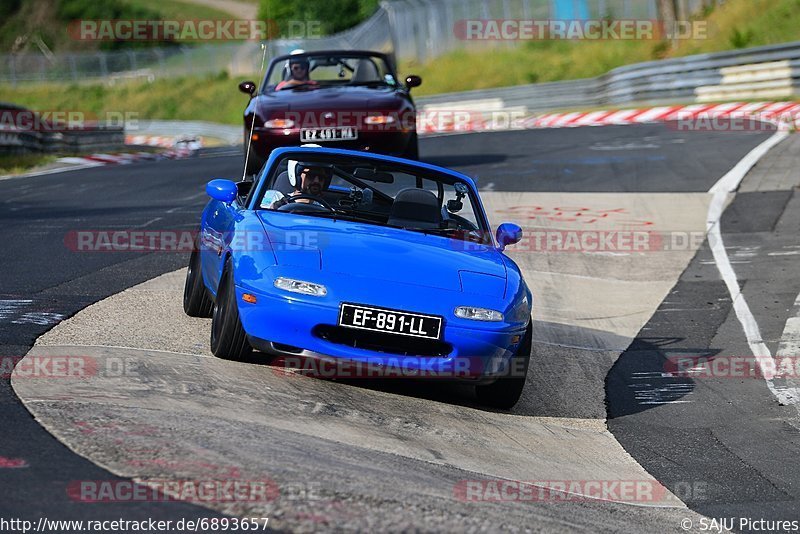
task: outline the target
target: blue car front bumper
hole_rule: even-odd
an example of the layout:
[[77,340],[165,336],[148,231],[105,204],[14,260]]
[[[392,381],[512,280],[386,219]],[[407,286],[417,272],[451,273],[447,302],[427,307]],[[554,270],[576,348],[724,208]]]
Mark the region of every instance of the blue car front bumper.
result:
[[[401,372],[405,376],[432,377],[479,382],[490,381],[504,373],[525,331],[527,322],[480,322],[457,318],[453,313],[456,305],[471,305],[461,292],[432,288],[412,290],[390,282],[381,282],[381,297],[376,299],[376,292],[367,285],[360,291],[349,288],[348,294],[341,299],[331,292],[323,298],[290,293],[274,288],[258,288],[237,286],[236,291],[242,325],[252,345],[262,351],[287,356],[310,357],[315,359],[349,363],[346,373],[366,372],[372,376],[382,376],[381,370],[389,374]],[[360,331],[338,325],[340,306],[342,301],[443,316],[444,323],[440,340],[418,340],[392,334],[365,334],[372,342],[366,342]],[[242,301],[244,292],[256,296],[257,302],[253,304]],[[419,304],[419,294],[424,297],[425,307]]]

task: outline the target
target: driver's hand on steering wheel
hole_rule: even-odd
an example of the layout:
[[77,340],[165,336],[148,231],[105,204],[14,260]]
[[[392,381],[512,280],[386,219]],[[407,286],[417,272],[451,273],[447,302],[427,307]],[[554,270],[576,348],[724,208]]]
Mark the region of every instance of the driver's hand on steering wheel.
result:
[[[292,197],[300,195],[305,193],[299,191],[294,191],[276,201],[271,205],[271,209],[277,209],[288,204],[292,202]],[[300,199],[293,202],[304,203],[312,203],[313,201],[309,199]]]
[[270,209],[275,210],[289,203],[286,196],[282,196],[281,198],[275,201],[270,205]]

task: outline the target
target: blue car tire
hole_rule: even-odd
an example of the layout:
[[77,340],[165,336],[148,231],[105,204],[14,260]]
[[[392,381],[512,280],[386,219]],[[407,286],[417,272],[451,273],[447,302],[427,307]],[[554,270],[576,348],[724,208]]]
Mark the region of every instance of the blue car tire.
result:
[[229,258],[225,264],[213,310],[211,330],[211,351],[217,357],[224,359],[239,361],[244,360],[252,351],[245,332],[240,321],[233,278],[231,261]]
[[476,386],[477,398],[481,404],[498,409],[509,410],[518,402],[524,388],[531,355],[532,343],[532,321],[528,326],[526,332],[517,349],[515,354],[510,363],[508,371],[509,376],[504,376],[489,385]]
[[199,250],[196,246],[191,254],[185,282],[183,298],[183,306],[186,314],[193,317],[209,318],[212,314],[213,303],[203,282],[202,275]]

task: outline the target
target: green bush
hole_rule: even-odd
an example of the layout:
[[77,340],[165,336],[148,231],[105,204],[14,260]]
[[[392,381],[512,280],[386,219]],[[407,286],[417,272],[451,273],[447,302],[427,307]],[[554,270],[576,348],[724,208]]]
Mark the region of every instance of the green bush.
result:
[[[76,20],[129,20],[133,19],[148,20],[162,20],[159,13],[149,9],[125,3],[119,0],[60,0],[57,5],[56,16],[66,24]],[[153,46],[162,46],[166,43],[149,41],[129,41],[125,42],[103,41],[100,45],[101,49],[111,50]]]
[[4,20],[17,12],[21,6],[21,0],[3,0],[0,4],[0,20]]
[[158,13],[145,8],[124,3],[119,0],[105,0],[101,2],[94,0],[60,0],[57,5],[56,16],[64,22],[82,19],[139,19],[156,20],[160,18]]
[[378,0],[261,0],[259,16],[262,20],[271,20],[276,22],[282,35],[285,35],[290,21],[320,22],[320,28],[324,34],[332,34],[351,28],[366,19],[374,13],[378,6]]
[[753,41],[755,36],[752,30],[749,30],[742,32],[737,28],[734,28],[729,39],[729,41],[732,47],[737,49],[746,48]]

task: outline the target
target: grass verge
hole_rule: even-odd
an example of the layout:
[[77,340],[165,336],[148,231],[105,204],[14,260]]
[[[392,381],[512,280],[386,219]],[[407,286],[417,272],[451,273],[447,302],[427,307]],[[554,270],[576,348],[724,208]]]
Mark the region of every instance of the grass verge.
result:
[[79,111],[88,115],[103,116],[109,112],[134,114],[141,122],[150,119],[175,120],[202,120],[230,124],[241,124],[243,111],[248,101],[247,96],[238,91],[237,86],[240,80],[229,78],[226,73],[201,77],[187,77],[158,79],[151,83],[144,81],[131,81],[118,84],[112,87],[100,84],[54,84],[19,85],[15,88],[0,85],[0,92],[4,100],[36,110]]
[[33,154],[16,154],[4,155],[0,154],[0,175],[18,174],[29,170],[33,168],[49,164],[55,162],[59,156],[48,154],[41,154],[35,153]]

